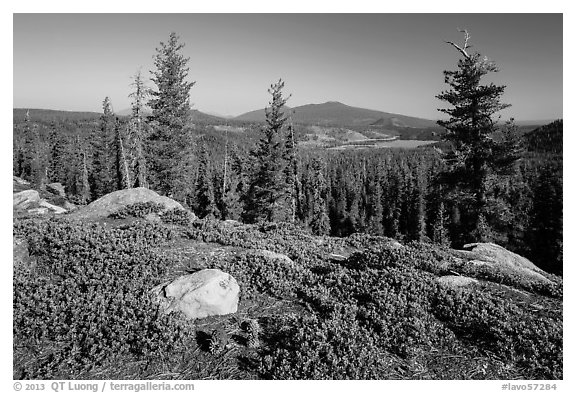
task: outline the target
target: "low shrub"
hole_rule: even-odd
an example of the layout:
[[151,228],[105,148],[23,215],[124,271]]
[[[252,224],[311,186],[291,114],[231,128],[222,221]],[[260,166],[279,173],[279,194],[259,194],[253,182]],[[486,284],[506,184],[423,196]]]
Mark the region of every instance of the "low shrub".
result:
[[457,269],[461,274],[480,279],[506,285],[533,293],[556,298],[562,298],[563,294],[563,287],[561,281],[549,274],[549,281],[547,281],[533,277],[514,269],[496,264],[475,266],[476,265],[467,264]]
[[165,211],[165,206],[159,203],[149,201],[147,202],[140,202],[128,205],[113,213],[109,215],[110,218],[117,219],[122,219],[130,217],[143,218],[147,215],[153,213],[159,213]]
[[278,318],[269,329],[273,332],[264,339],[268,346],[260,354],[259,372],[265,379],[391,379],[398,375],[397,370],[402,363],[399,359],[379,348],[377,342],[371,332],[359,325],[355,318],[356,309],[347,305],[339,307],[330,316],[323,318],[316,315],[286,315]]
[[142,223],[111,229],[94,224],[86,224],[49,221],[35,228],[26,223],[16,224],[15,232],[27,238],[31,246],[29,251],[37,258],[37,270],[32,274],[16,270],[14,276],[14,296],[13,300],[14,318],[13,329],[15,350],[26,352],[25,348],[41,349],[44,356],[34,356],[34,360],[20,365],[20,378],[43,379],[72,379],[77,375],[101,364],[106,360],[127,354],[148,361],[184,345],[184,339],[189,336],[187,324],[176,316],[163,316],[156,313],[149,291],[164,273],[165,266],[159,263],[151,251],[152,246],[170,238],[170,231],[163,227],[149,223]]
[[[162,224],[138,221],[113,228],[54,220],[44,221],[23,220],[15,222],[14,233],[29,240],[30,252],[37,260],[36,272],[16,271],[14,279],[14,326],[15,350],[40,347],[44,355],[34,356],[34,362],[22,362],[22,378],[72,378],[114,356],[129,355],[147,364],[167,354],[184,351],[193,329],[175,314],[160,316],[156,312],[148,291],[165,276],[170,261],[159,260],[154,247],[182,233],[190,239],[220,243],[245,249],[226,258],[207,259],[206,267],[219,268],[233,275],[241,287],[241,304],[253,304],[263,295],[294,305],[300,313],[274,313],[262,318],[254,311],[261,324],[248,349],[256,357],[246,367],[268,379],[318,379],[467,378],[473,374],[488,378],[562,379],[562,322],[556,313],[540,313],[484,287],[449,289],[438,284],[437,278],[461,267],[449,251],[429,244],[410,243],[400,247],[381,237],[338,239],[312,236],[306,231],[285,224],[230,226],[211,220],[197,220],[175,231]],[[365,249],[338,263],[330,261],[329,255],[333,248],[342,244]],[[427,365],[436,354],[460,361],[449,363],[452,369],[427,374]],[[561,303],[545,290],[532,287],[532,296],[542,298],[561,309]],[[283,253],[293,260],[267,256],[258,249]],[[478,373],[478,367],[484,360],[491,368],[491,374]],[[177,222],[181,213],[173,212],[172,223]],[[508,285],[524,287],[526,283],[514,281]]]
[[178,225],[187,227],[187,226],[191,225],[194,220],[195,216],[191,212],[187,210],[177,209],[169,209],[162,214],[161,217],[162,222],[169,224]]

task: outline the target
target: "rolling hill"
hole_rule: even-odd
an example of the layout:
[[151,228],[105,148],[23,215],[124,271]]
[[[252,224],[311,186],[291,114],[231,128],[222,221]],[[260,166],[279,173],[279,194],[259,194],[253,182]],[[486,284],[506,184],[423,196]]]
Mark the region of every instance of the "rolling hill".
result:
[[561,119],[542,126],[527,133],[524,136],[527,142],[528,150],[535,151],[562,154],[563,150],[563,120]]
[[[191,109],[190,112],[191,120],[193,121],[208,122],[212,122],[216,123],[225,122],[227,119],[212,114],[208,114],[195,109]],[[132,113],[130,107],[122,110],[115,113],[116,115],[121,116],[128,116]],[[147,109],[143,111],[147,115],[151,114],[151,109]]]
[[[260,109],[248,112],[247,112],[243,114],[232,118],[232,120],[244,121],[249,122],[264,122],[265,118],[265,109]],[[285,114],[288,114],[292,109],[296,109],[284,105],[283,110]]]
[[[403,127],[420,128],[434,127],[436,125],[435,121],[385,112],[349,106],[339,102],[330,101],[322,104],[309,104],[291,108],[287,107],[286,112],[293,111],[292,117],[295,122],[305,124],[328,125],[365,126]],[[264,109],[260,109],[240,115],[234,118],[235,120],[257,122],[264,121],[265,117]]]
[[44,120],[44,121],[59,120],[87,120],[100,118],[100,113],[94,112],[86,112],[68,111],[60,110],[38,109],[17,108],[13,108],[13,121],[23,121],[28,111],[29,113],[30,119],[37,121]]

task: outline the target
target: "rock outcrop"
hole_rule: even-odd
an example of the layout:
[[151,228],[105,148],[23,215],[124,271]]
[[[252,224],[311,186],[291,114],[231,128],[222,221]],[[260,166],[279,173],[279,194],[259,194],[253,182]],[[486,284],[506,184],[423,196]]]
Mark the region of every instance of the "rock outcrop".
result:
[[67,212],[67,210],[59,206],[54,205],[41,198],[38,191],[30,189],[14,193],[13,196],[13,208],[18,211],[30,214],[36,214],[43,215],[51,213],[58,214],[62,214]]
[[27,186],[31,184],[27,181],[17,176],[13,176],[13,185]]
[[473,284],[478,283],[478,280],[469,277],[452,275],[444,276],[436,278],[440,285],[447,287],[454,288],[458,288],[468,286]]
[[99,219],[108,217],[112,213],[116,212],[126,206],[137,203],[152,202],[162,204],[166,210],[171,209],[183,209],[181,204],[168,197],[162,196],[147,188],[140,187],[129,189],[119,190],[106,195],[68,215],[68,217],[75,219]]
[[44,200],[39,201],[39,205],[41,208],[45,208],[51,211],[56,214],[62,214],[67,212],[67,210],[65,208],[51,204]]
[[174,311],[182,312],[188,319],[197,319],[215,315],[224,315],[234,313],[238,310],[239,286],[236,280],[229,274],[216,269],[205,269],[195,273],[179,277],[172,282],[155,287],[152,292],[156,294],[162,310],[167,313]]
[[22,210],[26,209],[31,206],[37,204],[41,201],[40,195],[39,195],[38,191],[30,189],[31,190],[26,190],[14,193],[13,196],[13,208]]
[[30,188],[31,186],[29,182],[18,177],[13,176],[13,209],[20,214],[40,215],[55,214],[63,214],[69,210],[59,205],[67,204],[64,191],[64,187],[59,183],[53,183],[46,186],[47,192],[43,191],[41,192]]
[[294,265],[294,262],[289,257],[284,254],[278,253],[272,251],[259,249],[252,252],[263,257],[267,259],[272,260],[278,261],[289,264],[290,265]]
[[46,190],[51,193],[58,196],[65,198],[66,196],[65,190],[64,186],[60,183],[56,182],[57,183],[51,183],[46,185]]
[[488,262],[493,261],[499,264],[513,268],[518,268],[529,269],[541,273],[542,271],[528,259],[512,252],[494,243],[472,243],[464,245],[463,249],[471,252],[475,259],[483,260]]
[[493,243],[471,243],[464,246],[465,250],[454,250],[455,255],[465,260],[471,266],[480,267],[484,269],[497,269],[503,272],[510,274],[522,275],[528,278],[546,283],[552,282],[542,274],[545,273],[529,260],[498,245]]
[[77,209],[78,207],[74,204],[68,201],[64,201],[62,207],[68,211],[72,211]]

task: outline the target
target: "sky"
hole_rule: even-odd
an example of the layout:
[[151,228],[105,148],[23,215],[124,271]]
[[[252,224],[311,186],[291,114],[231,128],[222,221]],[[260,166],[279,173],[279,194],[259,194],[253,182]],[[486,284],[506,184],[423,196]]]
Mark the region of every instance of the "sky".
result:
[[501,70],[486,81],[507,85],[502,101],[513,105],[501,113],[503,118],[514,117],[519,121],[562,118],[563,14],[13,14],[13,107],[18,108],[35,108],[100,112],[104,98],[109,95],[116,112],[130,107],[131,78],[140,68],[147,79],[152,69],[155,49],[175,31],[185,45],[183,52],[189,59],[189,80],[197,82],[190,93],[194,110],[225,115],[237,115],[266,106],[269,101],[268,87],[281,77],[285,82],[284,92],[291,95],[288,106],[337,101],[354,106],[431,119],[442,117],[437,109],[445,105],[434,97],[445,88],[442,70],[455,69],[460,54],[444,41],[462,42],[462,35],[457,29],[469,29],[473,49],[495,61]]

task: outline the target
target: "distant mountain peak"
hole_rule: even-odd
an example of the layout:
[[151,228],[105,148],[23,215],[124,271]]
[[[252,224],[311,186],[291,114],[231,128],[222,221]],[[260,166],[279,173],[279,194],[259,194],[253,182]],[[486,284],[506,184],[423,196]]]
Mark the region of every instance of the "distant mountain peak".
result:
[[[293,119],[296,123],[338,126],[380,126],[414,128],[424,128],[436,126],[435,121],[374,110],[350,106],[337,101],[328,101],[320,104],[308,104],[295,107],[290,110],[293,114]],[[240,121],[261,122],[265,120],[265,112],[263,108],[258,110],[249,112],[236,117],[235,119]],[[290,108],[285,108],[286,112]]]

